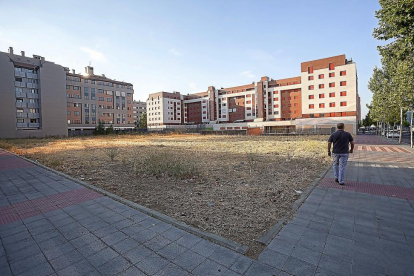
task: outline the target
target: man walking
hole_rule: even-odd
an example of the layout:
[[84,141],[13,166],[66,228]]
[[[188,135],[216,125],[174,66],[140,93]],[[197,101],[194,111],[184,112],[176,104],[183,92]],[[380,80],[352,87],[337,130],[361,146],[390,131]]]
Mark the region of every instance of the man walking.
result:
[[[328,140],[328,156],[331,156],[331,146],[333,142],[333,166],[335,181],[341,185],[344,185],[345,169],[349,155],[349,153],[353,153],[354,145],[353,136],[349,133],[344,131],[344,123],[337,123],[337,131],[332,134]],[[351,144],[351,148],[349,151],[349,144]]]

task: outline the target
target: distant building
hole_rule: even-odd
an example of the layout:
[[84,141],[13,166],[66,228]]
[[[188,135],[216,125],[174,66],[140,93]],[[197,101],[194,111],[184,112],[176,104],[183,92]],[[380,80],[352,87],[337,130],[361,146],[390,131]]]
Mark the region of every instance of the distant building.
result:
[[146,113],[146,107],[147,103],[142,101],[133,101],[133,118],[134,122],[138,122],[142,114]]
[[210,124],[215,130],[229,130],[255,128],[259,128],[263,131],[281,128],[296,130],[303,130],[315,128],[334,128],[338,122],[344,122],[346,130],[355,133],[360,119],[360,98],[358,94],[356,63],[346,59],[345,55],[332,57],[301,63],[301,75],[296,77],[276,80],[264,76],[258,82],[234,87],[217,89],[211,85],[205,92],[183,95],[179,92],[159,92],[150,94],[147,100],[147,125],[150,130],[188,124]]
[[15,54],[11,46],[8,53],[0,52],[0,138],[42,137],[49,136],[66,136],[70,134],[91,133],[100,120],[104,122],[106,127],[112,125],[116,129],[134,129],[133,110],[133,87],[131,83],[117,81],[93,73],[93,67],[87,66],[84,74],[78,74],[74,71],[51,62],[40,56],[27,57],[23,51],[19,56]]

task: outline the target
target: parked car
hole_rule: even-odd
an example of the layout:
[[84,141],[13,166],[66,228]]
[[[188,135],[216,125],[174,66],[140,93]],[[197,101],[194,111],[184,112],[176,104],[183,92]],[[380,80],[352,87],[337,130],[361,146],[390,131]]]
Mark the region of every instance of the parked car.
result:
[[387,138],[398,138],[400,137],[400,133],[399,130],[390,130],[387,134]]

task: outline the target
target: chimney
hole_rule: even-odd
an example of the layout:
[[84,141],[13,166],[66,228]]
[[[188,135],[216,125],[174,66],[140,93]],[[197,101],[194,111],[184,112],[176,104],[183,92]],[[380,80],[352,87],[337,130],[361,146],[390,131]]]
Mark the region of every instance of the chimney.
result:
[[8,54],[13,54],[13,47],[9,47],[8,52],[10,53]]
[[25,57],[25,52],[23,51],[21,51],[21,56],[24,57]]
[[94,73],[93,72],[94,68],[90,66],[86,66],[88,67],[85,67],[85,73],[88,75],[93,75]]
[[72,73],[75,74],[75,69],[72,69]]

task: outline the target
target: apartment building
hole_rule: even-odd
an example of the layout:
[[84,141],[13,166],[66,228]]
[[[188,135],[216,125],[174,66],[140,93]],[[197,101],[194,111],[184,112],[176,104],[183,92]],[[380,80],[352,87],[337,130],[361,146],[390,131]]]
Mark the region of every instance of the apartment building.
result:
[[70,134],[79,134],[93,131],[99,120],[103,121],[107,127],[111,125],[116,129],[134,129],[133,110],[133,87],[131,83],[122,82],[110,79],[102,75],[95,75],[91,66],[85,67],[85,73],[78,74],[52,62],[46,61],[44,57],[36,55],[28,58],[23,50],[20,55],[15,54],[11,46],[8,53],[0,52],[0,138],[42,137],[49,136],[66,136]]
[[10,47],[8,53],[0,52],[0,138],[9,138],[38,137],[55,135],[62,136],[67,135],[66,112],[65,81],[65,72],[62,66],[46,61],[44,57],[34,55],[28,58],[23,50],[20,55],[14,53],[13,48]]
[[174,125],[197,124],[212,124],[214,129],[224,130],[256,128],[267,130],[274,128],[286,128],[302,130],[312,128],[334,128],[338,122],[344,122],[347,130],[356,133],[357,124],[360,120],[360,99],[358,93],[358,89],[356,65],[353,61],[346,59],[345,55],[330,57],[301,63],[301,71],[299,76],[282,79],[274,79],[264,76],[259,81],[249,84],[226,88],[217,89],[211,85],[205,92],[183,95],[178,92],[161,92],[150,94],[147,101],[148,111],[148,125],[149,129],[164,128]]
[[106,127],[112,126],[116,129],[124,130],[134,128],[133,107],[133,88],[132,84],[109,79],[104,75],[95,75],[93,67],[87,66],[83,74],[76,73],[75,70],[70,71],[68,68],[64,68],[66,75],[67,122],[69,134],[86,134],[93,131],[99,120],[103,122]]
[[147,103],[143,101],[133,101],[133,118],[134,122],[138,122],[142,114],[146,113],[146,109]]

